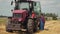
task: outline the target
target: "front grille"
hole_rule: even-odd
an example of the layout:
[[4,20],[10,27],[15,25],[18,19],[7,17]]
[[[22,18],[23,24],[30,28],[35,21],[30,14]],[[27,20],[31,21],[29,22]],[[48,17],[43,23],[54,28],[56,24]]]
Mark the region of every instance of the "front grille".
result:
[[12,24],[21,24],[21,22],[17,21],[12,21]]
[[11,23],[7,25],[7,29],[16,30],[20,30],[21,26],[22,25],[18,23],[20,23],[18,20],[14,20],[10,22]]
[[18,24],[18,21],[14,21],[11,23],[15,24]]

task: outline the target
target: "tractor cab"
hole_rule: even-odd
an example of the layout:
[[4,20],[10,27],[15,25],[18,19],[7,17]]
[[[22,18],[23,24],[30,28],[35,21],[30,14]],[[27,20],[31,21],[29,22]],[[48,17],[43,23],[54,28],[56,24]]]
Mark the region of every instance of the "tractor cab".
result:
[[24,21],[26,17],[27,19],[28,17],[26,16],[29,16],[33,13],[31,12],[35,9],[33,9],[34,7],[32,6],[36,5],[34,3],[36,2],[30,1],[19,1],[15,2],[15,7],[13,13],[13,20],[16,19],[18,19],[18,21]]
[[33,9],[34,11],[33,7],[34,9],[33,4],[36,2],[30,1],[17,1],[16,3],[15,1],[15,6],[14,10],[27,10],[30,15],[32,12]]
[[16,1],[15,4],[14,10],[23,10],[23,9],[28,11],[28,14],[31,15],[33,10],[37,15],[40,15],[41,11],[40,2],[36,1]]

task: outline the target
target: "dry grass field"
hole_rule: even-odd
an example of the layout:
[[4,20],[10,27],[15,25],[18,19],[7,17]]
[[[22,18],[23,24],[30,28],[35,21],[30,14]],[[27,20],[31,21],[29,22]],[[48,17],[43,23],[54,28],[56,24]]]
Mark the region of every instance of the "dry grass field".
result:
[[[39,31],[34,34],[60,34],[60,20],[52,20],[50,21],[46,21],[45,26],[45,30],[43,31]],[[15,33],[9,33],[5,31],[5,25],[7,21],[7,18],[0,18],[0,34],[17,34]]]

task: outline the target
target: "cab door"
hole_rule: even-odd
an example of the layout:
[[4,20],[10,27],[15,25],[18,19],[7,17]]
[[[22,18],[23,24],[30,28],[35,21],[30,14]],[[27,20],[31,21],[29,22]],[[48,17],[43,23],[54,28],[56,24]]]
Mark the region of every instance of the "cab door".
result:
[[36,1],[34,4],[34,10],[37,15],[40,15],[41,13],[41,7],[40,2]]

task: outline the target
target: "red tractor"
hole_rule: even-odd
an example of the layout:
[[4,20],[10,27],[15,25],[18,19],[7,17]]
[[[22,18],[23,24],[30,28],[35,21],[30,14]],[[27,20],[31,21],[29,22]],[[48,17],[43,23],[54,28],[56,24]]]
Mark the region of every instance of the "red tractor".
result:
[[[37,21],[39,14],[40,16],[41,11],[40,7],[41,9],[40,4],[39,2],[29,1],[25,1],[21,0],[23,1],[18,0],[18,1],[15,0],[15,7],[13,11],[12,10],[13,16],[12,17],[8,17],[9,21],[8,19],[8,22],[6,26],[6,30],[7,32],[20,31],[26,31],[32,34],[34,31],[37,31],[38,25],[38,19]],[[32,15],[33,11],[35,15],[34,14],[34,18]],[[32,17],[33,17],[33,18],[32,19]]]

